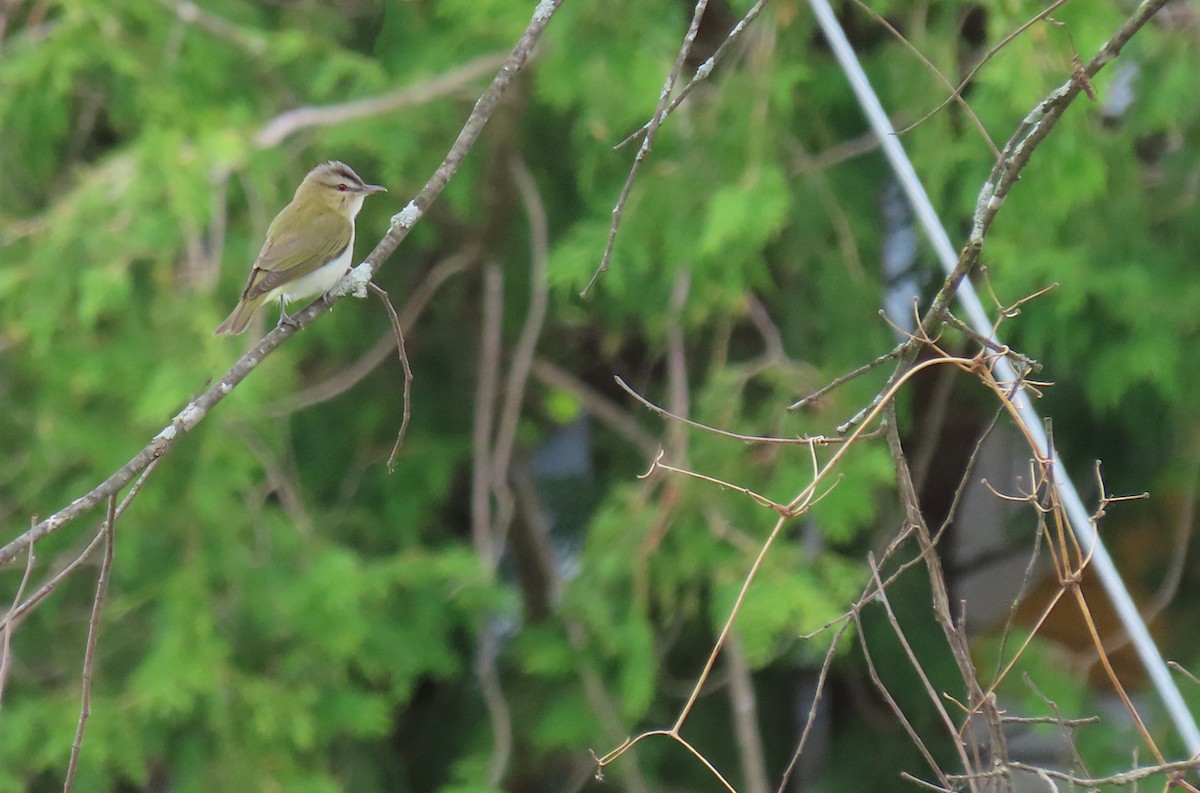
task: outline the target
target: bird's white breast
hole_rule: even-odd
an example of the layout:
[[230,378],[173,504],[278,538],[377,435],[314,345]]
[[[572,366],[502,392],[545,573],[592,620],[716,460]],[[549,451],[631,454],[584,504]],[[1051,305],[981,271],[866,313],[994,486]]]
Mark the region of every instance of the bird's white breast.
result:
[[323,294],[335,285],[348,271],[353,257],[354,241],[353,229],[348,244],[341,254],[307,275],[276,287],[268,293],[267,302],[282,298],[285,303],[289,303]]

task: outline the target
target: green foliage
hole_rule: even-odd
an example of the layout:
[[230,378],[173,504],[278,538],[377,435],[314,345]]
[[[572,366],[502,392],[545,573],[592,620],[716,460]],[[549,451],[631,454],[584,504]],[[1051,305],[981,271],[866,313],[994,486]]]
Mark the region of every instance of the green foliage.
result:
[[[162,460],[119,524],[77,790],[493,791],[564,786],[587,760],[639,728],[672,725],[778,514],[739,489],[787,504],[811,482],[815,461],[807,445],[753,444],[670,423],[634,407],[610,380],[618,373],[649,399],[668,406],[684,385],[691,420],[739,433],[791,438],[830,431],[872,397],[883,375],[858,379],[795,415],[783,406],[889,348],[893,334],[879,318],[883,157],[854,150],[866,123],[801,2],[777,0],[661,129],[630,193],[610,268],[586,300],[578,299],[607,245],[612,210],[641,141],[611,148],[652,116],[691,12],[687,3],[571,0],[564,5],[462,170],[378,279],[399,307],[439,260],[480,249],[435,295],[407,337],[414,380],[411,425],[393,475],[384,468],[401,417],[402,372],[392,357],[338,394],[300,409],[291,398],[344,378],[391,326],[378,304],[346,302],[270,357]],[[279,114],[416,87],[480,56],[511,51],[535,4],[472,0],[296,3],[55,0],[15,5],[0,25],[0,504],[5,540],[89,489],[128,459],[245,349],[246,338],[213,340],[211,331],[232,305],[271,218],[313,163],[338,157],[391,191],[368,202],[357,223],[360,257],[441,160],[487,79],[395,112],[300,130],[267,149],[257,136]],[[1095,82],[1103,103],[1118,65],[1137,60],[1134,104],[1117,120],[1082,102],[1070,110],[1010,195],[985,248],[990,286],[1006,304],[1054,282],[1059,287],[1004,324],[1004,333],[1068,387],[1047,392],[1060,445],[1091,450],[1100,435],[1128,439],[1115,464],[1170,474],[1172,452],[1194,441],[1199,400],[1196,186],[1200,132],[1191,34],[1166,26],[1141,36]],[[887,448],[880,439],[859,442],[818,487],[812,509],[782,526],[734,625],[758,687],[772,775],[790,758],[796,731],[790,696],[823,660],[823,643],[797,638],[842,615],[866,584],[865,552],[899,525]],[[498,571],[473,546],[470,498],[484,262],[504,271],[501,381],[508,377],[529,301],[530,221],[510,174],[518,156],[535,176],[549,224],[549,313],[536,353],[587,384],[587,390],[529,379],[513,468],[537,470],[544,442],[587,417],[586,472],[538,474],[534,484],[549,531],[554,581],[539,581],[518,558],[536,507],[519,497]],[[0,718],[0,792],[60,789],[79,713],[79,680],[96,567],[81,569],[18,627]],[[1063,82],[1120,23],[1122,8],[1066,5],[1003,48],[977,75],[965,97],[998,145],[1046,92]],[[957,241],[994,159],[962,109],[950,106],[901,138]],[[854,24],[855,45],[897,122],[912,123],[944,99],[945,85],[865,16]],[[978,54],[961,37],[967,2],[896,3],[874,4],[954,83]],[[837,789],[870,742],[881,790],[910,751],[855,725],[835,724],[826,789]],[[476,668],[483,636],[493,640],[514,745],[500,787],[487,783],[495,737]],[[651,789],[716,789],[712,778],[676,745],[639,744],[639,769]],[[666,446],[663,461],[733,487],[664,471],[637,481],[650,462],[595,410],[602,397]],[[687,725],[722,767],[735,766],[730,714],[711,688]],[[893,593],[939,680],[953,679],[923,588]],[[38,542],[36,582],[76,556],[100,512]],[[897,686],[913,694],[904,658],[873,606],[865,629]],[[1062,706],[1083,707],[1085,692],[1035,646],[1040,683]],[[988,47],[1042,8],[1016,1],[986,6]],[[832,673],[863,687],[863,665],[842,651]],[[0,603],[13,600],[22,570],[0,570]],[[703,30],[696,47],[708,58],[724,32]],[[684,384],[669,382],[670,355],[685,359]],[[1126,735],[1086,744],[1111,755]]]

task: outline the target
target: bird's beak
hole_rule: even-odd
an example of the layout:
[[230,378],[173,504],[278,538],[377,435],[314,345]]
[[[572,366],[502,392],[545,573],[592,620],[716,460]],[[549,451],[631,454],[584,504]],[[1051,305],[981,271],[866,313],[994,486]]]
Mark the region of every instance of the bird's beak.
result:
[[387,189],[385,187],[378,185],[365,185],[363,191],[364,195],[368,195],[380,192],[387,192]]

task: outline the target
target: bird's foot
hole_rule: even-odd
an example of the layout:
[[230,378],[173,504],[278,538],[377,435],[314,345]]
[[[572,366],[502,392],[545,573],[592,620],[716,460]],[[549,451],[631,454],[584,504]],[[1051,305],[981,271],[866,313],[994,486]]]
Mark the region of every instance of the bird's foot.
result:
[[296,329],[300,329],[300,324],[294,317],[287,314],[285,310],[281,305],[280,318],[276,326],[288,326]]

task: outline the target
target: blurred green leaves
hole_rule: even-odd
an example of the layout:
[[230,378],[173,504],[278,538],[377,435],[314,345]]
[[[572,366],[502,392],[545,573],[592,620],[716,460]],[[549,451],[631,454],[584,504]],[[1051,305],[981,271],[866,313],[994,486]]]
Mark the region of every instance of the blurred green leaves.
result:
[[[78,789],[482,791],[495,737],[475,672],[480,635],[493,637],[515,745],[508,784],[565,784],[587,749],[616,745],[639,726],[670,724],[777,515],[739,492],[663,471],[638,482],[649,461],[596,418],[597,397],[668,442],[665,461],[787,503],[813,476],[807,446],[750,444],[664,423],[611,386],[614,373],[660,405],[682,386],[693,420],[740,433],[789,437],[829,431],[870,398],[877,380],[856,381],[800,415],[782,407],[888,348],[892,331],[877,318],[884,162],[863,138],[864,121],[799,2],[772,3],[727,59],[662,128],[629,198],[610,268],[586,302],[576,296],[598,265],[636,145],[611,149],[652,115],[690,12],[677,2],[572,2],[553,19],[530,72],[522,76],[447,193],[378,276],[399,306],[435,263],[475,245],[484,252],[437,293],[408,338],[414,371],[413,422],[394,476],[383,469],[399,421],[401,377],[393,359],[350,384],[347,369],[391,331],[378,305],[345,303],[264,363],[164,460],[120,524]],[[359,216],[361,256],[449,148],[485,80],[396,113],[297,131],[273,149],[258,149],[256,134],[283,112],[378,96],[513,46],[534,5],[499,2],[210,2],[57,0],[18,6],[0,43],[0,482],[5,538],[85,491],[125,461],[243,350],[245,341],[209,337],[235,298],[271,218],[314,162],[338,157],[391,189]],[[1082,103],[1070,111],[1010,196],[985,250],[990,285],[1006,304],[1056,281],[1059,287],[1004,324],[1005,335],[1073,387],[1067,411],[1127,429],[1151,420],[1170,432],[1127,432],[1130,459],[1170,460],[1152,444],[1196,431],[1198,285],[1196,50],[1185,34],[1167,26],[1130,46],[1139,70],[1132,107],[1115,120]],[[493,571],[472,547],[470,496],[480,329],[480,261],[496,262],[504,272],[503,373],[529,304],[529,223],[506,174],[516,156],[534,173],[549,220],[550,313],[537,353],[588,384],[588,393],[530,382],[518,429],[520,466],[570,421],[591,416],[585,471],[539,484],[552,572],[540,614],[511,554]],[[821,653],[797,638],[843,613],[865,582],[864,550],[896,523],[889,458],[876,440],[848,454],[811,511],[785,526],[748,596],[736,632],[769,703],[819,665]],[[78,680],[94,570],[86,566],[13,634],[14,665],[0,716],[0,792],[57,789],[78,717]],[[1118,7],[1067,6],[995,55],[965,96],[1001,144],[1022,116],[1119,24]],[[992,158],[976,130],[951,106],[903,137],[951,231],[965,229]],[[945,87],[903,47],[861,20],[855,43],[897,121],[913,122],[945,97]],[[954,82],[977,55],[961,35],[968,3],[876,5]],[[652,786],[701,787],[712,780],[647,744],[640,765]],[[76,554],[94,517],[38,543],[41,573]],[[1031,17],[1041,6],[1019,1],[985,9],[989,44]],[[703,701],[693,728],[718,748],[730,744],[728,714]],[[792,721],[772,724],[769,755],[791,752]],[[286,398],[333,384],[346,388],[301,410]],[[724,32],[702,35],[694,61],[708,57]],[[1154,417],[1129,406],[1134,393],[1165,408]],[[683,356],[683,383],[669,383],[668,354]],[[20,571],[6,570],[0,600],[12,597]],[[538,505],[519,503],[513,520],[531,522]]]

